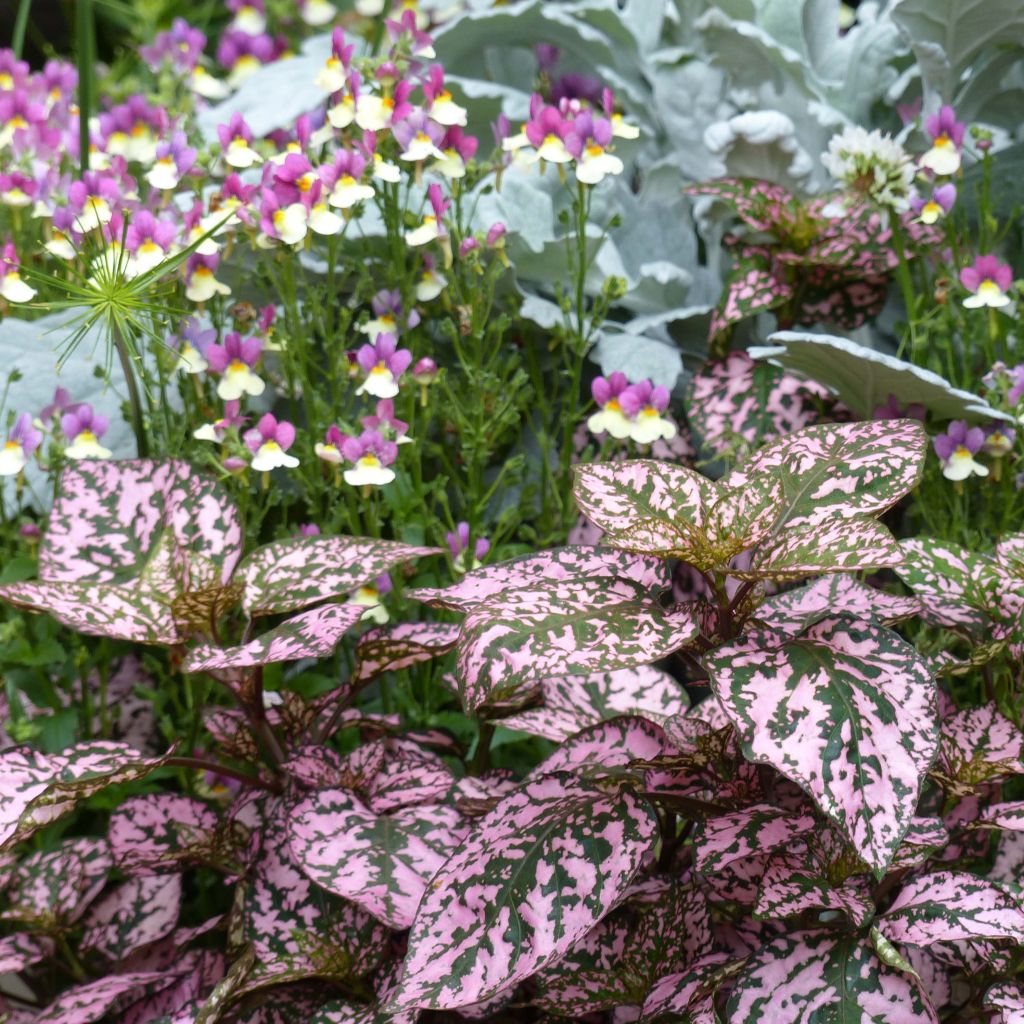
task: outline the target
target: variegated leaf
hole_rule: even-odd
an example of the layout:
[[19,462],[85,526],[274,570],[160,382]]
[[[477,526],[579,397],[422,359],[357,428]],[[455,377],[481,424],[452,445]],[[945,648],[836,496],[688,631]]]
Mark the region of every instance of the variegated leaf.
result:
[[390,541],[345,537],[322,538],[313,537],[282,540],[264,545],[246,556],[238,567],[238,574],[245,584],[243,607],[252,616],[284,613],[350,593],[363,584],[399,565],[423,556],[439,553],[440,549],[412,546]]
[[694,863],[698,871],[704,874],[713,874],[735,861],[766,854],[815,827],[815,820],[812,814],[796,814],[769,804],[756,804],[746,808],[696,823],[693,834]]
[[657,819],[650,807],[629,792],[594,786],[571,776],[554,776],[527,783],[507,796],[490,812],[432,880],[413,923],[403,977],[389,1004],[388,1012],[415,1007],[448,1009],[480,1002],[508,989],[566,951],[614,908],[634,879],[657,836]]
[[18,932],[0,939],[0,972],[6,974],[19,972],[53,955],[54,947],[53,940],[47,937],[31,935],[23,932]]
[[799,843],[792,851],[784,851],[770,858],[763,874],[754,913],[756,917],[763,919],[783,919],[796,916],[809,910],[822,911],[838,911],[846,915],[854,927],[860,928],[873,917],[875,910],[867,880],[863,878],[852,878],[835,885],[826,878],[804,870]]
[[556,676],[542,679],[540,683],[543,706],[526,710],[502,719],[502,726],[556,741],[564,740],[585,727],[621,715],[634,715],[658,723],[685,712],[689,702],[688,694],[669,674],[649,666],[638,667],[590,675]]
[[455,779],[450,769],[441,757],[402,737],[394,737],[382,742],[384,754],[379,766],[366,786],[366,802],[373,812],[379,814],[390,813],[404,807],[417,806],[439,802],[449,791]]
[[146,989],[168,983],[168,975],[164,972],[131,972],[111,975],[68,989],[32,1019],[35,1024],[90,1024],[103,1018],[118,1001],[125,997],[136,996]]
[[873,1024],[937,1024],[937,1018],[911,977],[883,963],[869,944],[860,937],[825,931],[807,931],[779,936],[760,949],[738,975],[728,1003],[727,1018],[730,1024],[757,1024],[771,1020],[791,1024],[816,1024],[827,1021],[869,1021]]
[[1016,982],[1006,981],[1000,981],[991,986],[985,993],[983,1001],[986,1007],[991,1007],[995,1016],[991,1024],[1021,1024],[1024,1019],[1024,986]]
[[919,602],[916,598],[898,596],[865,584],[850,575],[838,573],[823,576],[805,585],[768,597],[757,609],[755,617],[777,631],[796,636],[814,622],[828,614],[842,613],[888,626],[917,614],[919,610]]
[[103,888],[113,864],[108,844],[102,839],[78,838],[63,841],[55,851],[34,853],[20,862],[11,874],[7,889],[7,907],[1,916],[5,919],[23,921],[42,931],[64,926],[77,920]]
[[781,518],[790,527],[820,523],[833,518],[847,519],[881,514],[916,486],[923,471],[928,438],[921,424],[911,419],[815,425],[773,441],[756,452],[724,481],[729,487],[742,488],[764,474],[778,474],[785,484],[785,502]]
[[499,605],[482,605],[468,613],[462,625],[457,662],[462,703],[469,712],[516,697],[543,678],[566,673],[590,674],[649,663],[669,654],[696,636],[700,628],[693,604],[664,609],[646,587],[623,578],[550,584],[503,595]]
[[59,495],[53,506],[39,551],[39,570],[42,580],[67,583],[81,582],[110,583],[122,581],[125,575],[137,575],[166,532],[184,559],[189,591],[229,581],[241,551],[241,518],[223,485],[180,460],[117,460],[112,461],[90,460],[67,465],[62,472]]
[[370,631],[360,638],[357,648],[357,666],[353,677],[356,684],[366,682],[387,671],[395,671],[439,657],[454,648],[457,642],[460,628],[457,624],[435,623],[402,623],[395,626],[381,627]]
[[[293,857],[306,875],[320,886],[355,903],[392,928],[403,931],[411,925],[418,905],[430,879],[447,859],[447,852],[440,852],[391,818],[376,814],[345,790],[330,789],[317,792],[295,806],[289,814],[290,847]],[[441,851],[451,844],[451,836],[438,835]]]
[[638,1024],[677,1024],[717,1024],[718,1020],[714,1007],[715,992],[721,984],[740,969],[742,962],[733,960],[725,953],[710,952],[683,971],[665,975],[657,980],[645,998]]
[[772,539],[756,550],[748,569],[733,568],[729,573],[738,579],[792,579],[819,573],[846,572],[895,567],[903,561],[904,554],[897,540],[886,527],[869,519],[851,520],[836,520],[783,529]]
[[359,621],[366,608],[354,603],[340,604],[326,604],[298,614],[247,643],[237,647],[221,648],[210,645],[199,645],[189,656],[185,665],[186,671],[194,672],[246,667],[311,657],[315,658],[328,657],[346,631]]
[[994,702],[978,707],[970,707],[952,711],[942,719],[939,759],[936,764],[936,777],[948,788],[962,794],[986,783],[1012,774],[1024,774],[1024,734],[1000,712]]
[[167,867],[195,856],[212,845],[218,824],[218,816],[201,801],[179,794],[148,794],[131,797],[120,803],[111,816],[108,829],[108,839],[115,861],[120,869],[129,873],[145,873]]
[[452,610],[468,612],[480,605],[491,603],[506,593],[554,583],[606,578],[631,580],[646,588],[668,587],[671,582],[669,571],[660,559],[635,555],[613,549],[585,546],[567,546],[524,556],[472,570],[451,586],[443,589],[421,589],[408,591],[406,596]]
[[141,779],[165,763],[165,758],[146,758],[138,751],[125,744],[106,741],[93,741],[70,748],[59,755],[14,751],[0,755],[0,850],[4,850],[71,810],[77,803],[114,784]]
[[904,885],[886,913],[879,918],[879,927],[887,938],[894,942],[922,946],[966,940],[1005,939],[1024,944],[1024,912],[1019,901],[1003,886],[968,873],[957,871],[942,871],[919,876]]
[[649,761],[671,749],[661,726],[637,717],[621,716],[586,727],[563,743],[531,772],[529,778],[537,778],[562,772],[603,773],[610,769],[626,767],[633,761]]
[[99,951],[110,960],[119,961],[138,948],[165,937],[173,931],[177,922],[181,900],[181,876],[176,874],[149,876],[131,879],[118,886],[91,907],[84,921],[85,929],[80,948]]
[[915,812],[922,781],[939,745],[935,682],[914,649],[895,634],[872,624],[830,616],[814,624],[801,636],[790,640],[767,631],[754,631],[705,658],[714,691],[742,737],[744,754],[753,761],[769,763],[802,787],[826,815],[838,823],[864,861],[880,874],[885,872]]
[[941,820],[926,818],[914,818],[892,863],[890,870],[894,872],[899,870],[919,866],[927,861],[931,856],[944,848],[949,840],[949,832]]
[[989,827],[1018,832],[1024,832],[1024,801],[1008,801],[987,806],[982,812],[976,823],[980,827]]

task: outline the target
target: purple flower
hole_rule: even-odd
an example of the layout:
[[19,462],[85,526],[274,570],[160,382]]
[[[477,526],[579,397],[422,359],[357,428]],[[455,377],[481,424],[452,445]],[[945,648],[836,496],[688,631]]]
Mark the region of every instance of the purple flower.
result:
[[1013,428],[1005,424],[993,424],[985,429],[985,438],[983,449],[985,453],[995,458],[1001,458],[1012,450],[1016,435]]
[[324,441],[314,444],[314,453],[323,461],[337,465],[343,461],[342,448],[347,436],[333,423],[325,433]]
[[70,395],[68,391],[61,387],[56,387],[52,401],[41,410],[39,414],[39,419],[45,424],[49,422],[56,414],[61,414],[74,408],[70,400]]
[[939,176],[947,176],[955,174],[961,166],[961,149],[966,128],[965,124],[957,120],[954,109],[948,105],[942,107],[938,114],[928,117],[925,122],[925,130],[932,140],[932,147],[919,159],[919,165]]
[[208,345],[203,354],[211,370],[221,376],[217,389],[219,397],[226,401],[237,400],[246,395],[256,397],[263,393],[266,384],[252,369],[260,359],[262,352],[262,344],[258,338],[250,337],[243,339],[239,333],[232,332],[225,336],[224,343]]
[[1011,383],[1007,396],[1008,403],[1012,406],[1016,406],[1024,396],[1024,364],[1019,364],[1008,371]]
[[943,474],[948,480],[961,481],[972,475],[988,476],[988,469],[973,458],[981,450],[985,442],[985,432],[979,427],[970,427],[963,421],[952,421],[946,433],[935,437],[933,442],[934,448],[943,466]]
[[162,190],[170,190],[175,188],[183,177],[194,171],[197,151],[189,146],[185,132],[175,131],[169,140],[159,142],[156,147],[156,160],[153,166],[146,174],[146,179],[152,187]]
[[973,265],[961,269],[959,279],[962,285],[972,294],[962,301],[965,307],[970,308],[990,307],[995,308],[1004,307],[1010,304],[1011,300],[1007,292],[1013,284],[1013,273],[1011,268],[992,255],[982,255],[977,257]]
[[910,200],[910,208],[922,223],[929,224],[934,223],[949,213],[957,197],[957,189],[951,182],[938,186],[933,190],[931,198],[927,200],[923,197],[915,194]]
[[531,117],[523,129],[526,138],[535,151],[531,158],[534,162],[541,159],[556,163],[567,163],[572,159],[565,146],[564,140],[569,128],[569,123],[565,121],[557,107],[541,106]]
[[394,398],[399,392],[398,380],[408,368],[412,360],[412,353],[405,349],[398,349],[396,336],[391,333],[383,333],[378,335],[373,345],[365,344],[359,348],[356,354],[357,363],[366,375],[356,394],[368,393],[379,398]]
[[153,71],[158,71],[164,61],[177,71],[184,73],[192,71],[198,62],[206,43],[206,35],[200,30],[193,27],[183,18],[178,17],[173,20],[171,29],[157,34],[152,44],[138,48],[140,55]]
[[345,437],[341,449],[343,457],[354,466],[343,474],[345,482],[354,486],[382,486],[393,481],[396,475],[389,467],[396,461],[398,452],[397,444],[384,438],[378,431],[368,430],[358,437]]
[[411,443],[412,439],[406,436],[408,431],[408,423],[397,419],[394,412],[394,405],[392,399],[382,399],[377,402],[374,415],[363,417],[360,422],[365,429],[376,431],[389,440],[393,440],[398,444]]
[[902,405],[895,394],[890,393],[885,405],[878,406],[874,411],[872,418],[876,420],[886,420],[908,418],[924,421],[926,413],[925,407],[920,404]]
[[297,535],[300,537],[313,537],[320,536],[321,532],[319,526],[313,523],[308,523],[304,524],[300,524],[298,528]]
[[402,329],[412,329],[420,323],[420,315],[415,308],[411,309],[407,318],[403,317],[403,308],[400,290],[382,289],[375,294],[370,303],[375,317],[358,328],[361,332],[375,338],[379,335],[390,333],[396,335],[400,334]]
[[466,557],[470,547],[470,527],[468,522],[462,521],[457,524],[455,532],[446,533],[446,539],[456,570],[462,572],[469,571],[478,567],[490,550],[490,541],[483,537],[478,538],[473,546],[473,556],[471,560]]
[[98,443],[110,426],[107,417],[95,412],[90,404],[83,403],[71,407],[61,418],[61,428],[65,437],[70,443],[65,449],[64,455],[74,459],[93,458],[109,458],[113,452]]
[[34,453],[42,442],[42,433],[33,426],[31,415],[27,412],[19,415],[9,433],[6,442],[0,450],[0,476],[12,476],[21,473]]
[[267,413],[260,419],[255,427],[245,433],[243,440],[253,455],[251,466],[255,471],[266,472],[279,467],[294,468],[299,465],[299,459],[286,453],[295,441],[296,432],[294,426],[286,421],[279,421],[271,413]]

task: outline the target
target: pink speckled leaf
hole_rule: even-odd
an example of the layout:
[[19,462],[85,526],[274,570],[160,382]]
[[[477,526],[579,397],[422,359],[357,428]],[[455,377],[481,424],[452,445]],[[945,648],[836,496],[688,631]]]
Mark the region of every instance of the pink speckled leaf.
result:
[[682,971],[664,975],[655,982],[644,1000],[638,1024],[717,1024],[718,1020],[714,1007],[715,992],[722,983],[738,971],[742,963],[731,960],[725,953],[710,952]]
[[1004,981],[998,981],[985,992],[983,1001],[986,1007],[990,1007],[995,1016],[991,1024],[1020,1024],[1024,1019],[1024,986],[1016,982]]
[[791,579],[813,574],[897,567],[903,560],[904,554],[897,540],[886,527],[870,519],[850,520],[838,519],[823,523],[783,529],[772,539],[756,550],[747,569],[730,569],[732,575],[741,579]]
[[738,975],[727,1009],[729,1024],[759,1024],[770,1021],[788,1024],[823,1024],[827,1021],[855,1021],[876,1024],[936,1024],[937,1018],[911,977],[883,963],[862,937],[826,931],[809,931],[779,936],[760,949]]
[[661,726],[641,718],[622,716],[588,726],[565,741],[530,773],[530,779],[558,773],[582,772],[590,775],[603,773],[610,769],[627,767],[634,761],[649,761],[671,749]]
[[[403,930],[411,925],[427,883],[447,859],[447,852],[439,852],[389,817],[375,814],[353,795],[343,790],[330,789],[315,793],[295,806],[289,814],[290,847],[293,857],[306,875],[318,885],[357,904],[391,928]],[[450,837],[438,836],[442,849],[451,843]]]
[[978,707],[970,707],[952,711],[943,717],[939,757],[936,766],[936,775],[944,785],[961,793],[969,791],[988,782],[1013,774],[1024,774],[1024,734],[1000,712],[994,702]]
[[584,727],[621,715],[635,715],[661,724],[671,716],[684,713],[690,703],[686,691],[667,673],[649,666],[639,666],[610,672],[575,676],[556,676],[542,679],[540,683],[543,705],[502,719],[503,726],[555,741],[564,740]]
[[761,448],[725,480],[726,485],[741,489],[763,474],[778,474],[785,484],[785,500],[781,519],[790,527],[820,523],[833,518],[847,519],[881,514],[916,486],[923,472],[928,439],[922,424],[911,419],[815,425],[773,441]]
[[811,911],[837,911],[846,915],[854,927],[862,927],[873,917],[875,908],[870,896],[870,888],[866,878],[851,878],[840,884],[832,884],[829,879],[803,869],[800,843],[791,851],[780,852],[770,858],[762,877],[754,914],[759,919],[786,919]]
[[132,972],[110,975],[66,990],[33,1019],[34,1024],[90,1024],[101,1019],[122,997],[137,996],[147,988],[160,986],[167,983],[169,977],[163,972]]
[[565,952],[616,905],[638,873],[657,836],[657,819],[651,807],[628,791],[600,788],[569,776],[555,776],[527,783],[507,796],[489,813],[431,881],[411,930],[404,972],[388,1011],[417,1007],[448,1009],[480,1002],[508,989]]
[[452,586],[441,589],[421,589],[408,591],[406,596],[452,610],[468,612],[480,605],[492,602],[506,593],[558,582],[607,578],[632,580],[645,587],[669,587],[671,580],[667,567],[659,559],[634,555],[612,549],[587,546],[568,546],[525,556],[471,570]]
[[350,593],[363,584],[399,565],[420,557],[438,553],[440,549],[412,546],[390,541],[345,537],[322,538],[313,537],[276,541],[258,548],[243,559],[238,569],[238,575],[245,583],[243,606],[250,615],[280,614]]
[[698,823],[693,831],[694,862],[697,870],[703,874],[712,874],[735,861],[767,853],[815,827],[814,817],[810,814],[796,814],[768,804],[757,804]]
[[919,610],[919,602],[916,598],[898,596],[864,584],[851,575],[837,573],[823,576],[805,585],[768,597],[755,612],[756,618],[780,632],[795,636],[824,615],[842,613],[888,626],[917,614]]
[[395,671],[437,658],[453,649],[457,642],[460,627],[456,624],[436,623],[402,623],[394,626],[382,627],[370,631],[360,638],[357,648],[357,666],[353,677],[356,684],[366,682],[386,671]]
[[746,455],[765,441],[793,432],[820,420],[823,408],[831,404],[827,391],[813,382],[805,382],[766,362],[755,362],[745,351],[732,351],[723,359],[706,362],[692,379],[686,403],[688,421],[705,447],[714,457],[735,459]]
[[108,830],[108,839],[115,861],[120,869],[129,873],[155,871],[194,857],[212,843],[219,822],[216,813],[200,801],[186,796],[169,794],[149,794],[130,797],[119,805],[111,815]]
[[308,657],[319,658],[329,656],[345,632],[359,620],[366,608],[354,603],[326,604],[300,613],[247,643],[237,647],[219,648],[212,645],[200,645],[188,657],[185,667],[187,671],[194,672],[263,665],[276,662],[297,660]]
[[83,922],[85,929],[80,948],[99,951],[110,960],[119,961],[138,948],[165,937],[172,932],[177,922],[181,900],[181,876],[176,874],[140,877],[128,880],[114,889],[91,907]]
[[1024,801],[1008,801],[990,805],[985,808],[975,823],[977,827],[990,827],[1017,832],[1024,832]]
[[165,763],[165,758],[146,758],[138,751],[125,744],[106,741],[93,741],[70,748],[58,756],[31,752],[13,751],[0,755],[0,850],[4,850],[73,809],[76,803],[111,785],[141,779]]
[[241,519],[224,486],[181,460],[134,460],[113,461],[91,460],[68,465],[62,472],[60,493],[52,509],[39,552],[40,578],[47,581],[113,583],[138,572],[166,532],[183,558],[190,590],[228,581],[241,552]]
[[907,556],[896,573],[921,601],[921,618],[933,625],[961,630],[978,639],[986,638],[991,630],[992,614],[987,610],[998,602],[998,593],[1005,579],[994,559],[927,537],[918,537],[900,542]]
[[385,755],[375,766],[365,788],[365,801],[373,812],[380,814],[390,813],[402,808],[439,802],[447,795],[455,780],[451,770],[440,756],[402,737],[393,737],[380,742]]
[[734,177],[717,179],[686,186],[682,190],[684,194],[692,196],[710,196],[726,204],[738,214],[746,224],[756,232],[775,232],[790,226],[802,212],[802,204],[787,188],[770,181],[749,177]]
[[11,873],[7,891],[7,907],[1,916],[7,920],[23,921],[40,930],[47,930],[72,923],[78,919],[103,888],[113,864],[108,845],[104,840],[87,838],[64,840],[54,851],[34,853],[22,860]]
[[878,921],[880,929],[890,941],[920,946],[964,940],[1006,939],[1024,944],[1024,912],[1018,899],[1001,885],[962,871],[941,871],[915,877],[901,889],[889,909]]
[[646,587],[625,579],[605,579],[555,584],[504,594],[499,605],[483,605],[468,613],[462,625],[457,662],[463,708],[472,713],[489,704],[502,703],[526,694],[541,679],[566,672],[588,674],[645,664],[670,654],[697,635],[700,626],[692,604],[664,609]]
[[942,850],[949,841],[949,833],[940,819],[914,818],[892,863],[890,870],[894,872],[902,869],[920,866],[934,854]]
[[47,937],[39,936],[19,932],[0,939],[0,972],[6,974],[19,972],[53,955],[54,947],[53,940]]
[[863,860],[880,874],[886,870],[914,814],[923,778],[939,746],[935,686],[930,673],[914,649],[898,636],[876,625],[830,616],[812,625],[801,637],[787,640],[767,631],[752,631],[739,641],[716,650],[705,659],[713,689],[742,738],[744,753],[752,761],[768,763],[801,786],[821,810],[840,825]]

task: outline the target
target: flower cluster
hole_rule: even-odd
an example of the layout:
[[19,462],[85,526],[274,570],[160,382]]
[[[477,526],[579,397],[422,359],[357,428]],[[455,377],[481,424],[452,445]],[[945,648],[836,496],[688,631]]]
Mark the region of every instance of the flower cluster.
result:
[[936,436],[933,441],[934,448],[942,466],[943,477],[954,482],[964,481],[973,475],[984,477],[989,476],[989,468],[974,457],[982,453],[995,460],[1001,459],[1011,451],[1016,438],[1016,431],[1004,424],[994,424],[986,428],[969,426],[965,421],[953,421],[945,433]]
[[676,436],[677,428],[672,420],[664,416],[669,404],[669,393],[666,388],[653,385],[649,379],[631,385],[623,372],[613,372],[608,378],[598,377],[591,384],[592,397],[600,409],[589,417],[587,425],[592,434],[599,435],[606,433],[617,440],[629,439],[638,444],[648,445],[658,440],[669,440]]

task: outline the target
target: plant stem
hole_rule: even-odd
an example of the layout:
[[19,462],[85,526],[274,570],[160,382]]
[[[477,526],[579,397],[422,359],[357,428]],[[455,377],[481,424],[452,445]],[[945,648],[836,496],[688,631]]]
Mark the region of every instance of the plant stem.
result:
[[916,348],[916,333],[914,320],[916,303],[913,285],[907,260],[905,242],[902,225],[895,214],[892,214],[892,239],[898,262],[895,272],[897,281],[900,287],[907,314],[907,323],[911,340],[911,354]]
[[21,58],[23,50],[28,18],[32,4],[32,0],[21,0],[18,9],[13,29],[11,46],[16,58]]
[[79,139],[80,151],[79,158],[80,176],[84,177],[85,172],[89,169],[90,156],[89,147],[89,122],[92,114],[94,77],[93,44],[94,37],[92,0],[78,0],[76,19],[77,41],[79,128]]
[[273,792],[277,792],[277,787],[263,779],[234,768],[200,758],[181,756],[174,756],[167,759],[167,765],[210,772],[240,781],[244,784]]
[[140,458],[147,458],[149,453],[140,395],[131,353],[118,324],[114,322],[112,326],[113,343],[118,355],[127,388],[131,412],[133,429],[136,439],[137,453]]

